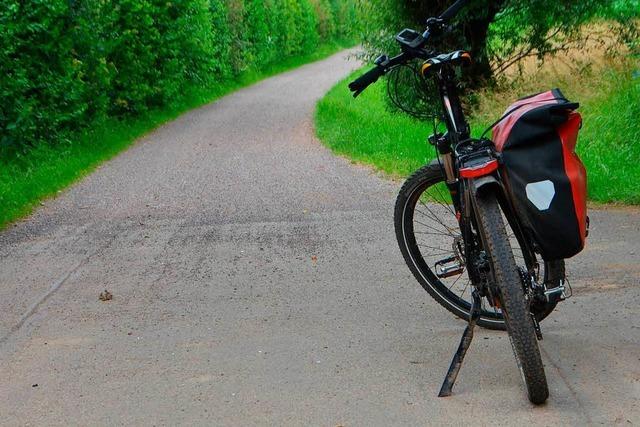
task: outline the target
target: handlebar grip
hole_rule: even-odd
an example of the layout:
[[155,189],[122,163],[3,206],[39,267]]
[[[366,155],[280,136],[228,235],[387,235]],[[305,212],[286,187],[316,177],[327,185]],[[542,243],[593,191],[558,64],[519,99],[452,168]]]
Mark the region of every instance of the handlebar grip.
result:
[[353,93],[354,98],[361,94],[368,86],[376,82],[381,76],[385,74],[385,69],[379,66],[370,70],[366,73],[351,83],[349,84],[349,88]]
[[439,18],[440,19],[444,21],[448,21],[457,15],[460,10],[461,9],[470,1],[468,0],[457,0],[454,4],[450,6],[447,10],[440,15]]

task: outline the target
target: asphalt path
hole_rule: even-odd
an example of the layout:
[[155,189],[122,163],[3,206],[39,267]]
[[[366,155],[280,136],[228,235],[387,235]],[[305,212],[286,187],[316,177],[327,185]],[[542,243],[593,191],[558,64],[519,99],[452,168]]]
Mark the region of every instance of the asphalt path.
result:
[[[435,397],[465,325],[432,301],[411,276],[396,246],[392,221],[393,202],[400,184],[331,154],[313,135],[313,113],[317,99],[358,65],[341,54],[264,81],[187,114],[144,137],[137,144],[0,235],[0,425],[169,425],[173,424],[367,426],[410,425],[638,425],[640,421],[640,264],[639,210],[610,208],[591,211],[592,226],[587,251],[567,263],[575,295],[544,322],[541,346],[552,396],[544,407],[529,404],[505,333],[478,331],[451,398]],[[98,298],[106,288],[114,297],[107,302]]]

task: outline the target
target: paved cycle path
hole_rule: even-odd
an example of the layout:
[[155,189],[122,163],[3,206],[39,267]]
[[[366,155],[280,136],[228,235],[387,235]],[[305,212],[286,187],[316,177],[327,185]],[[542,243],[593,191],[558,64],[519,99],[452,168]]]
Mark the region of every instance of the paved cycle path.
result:
[[[592,211],[592,234],[587,251],[569,264],[575,296],[543,324],[543,354],[552,393],[548,405],[536,409],[527,402],[506,334],[480,331],[464,364],[453,398],[435,398],[464,325],[431,300],[410,275],[397,249],[393,233],[392,210],[398,184],[331,154],[314,137],[312,119],[315,103],[328,89],[358,65],[341,54],[270,79],[187,114],[141,139],[137,144],[0,235],[0,425],[53,424],[93,424],[320,425],[324,426],[462,424],[606,424],[635,425],[640,422],[639,279],[640,232],[637,209]],[[100,302],[99,294],[107,288],[114,299]]]

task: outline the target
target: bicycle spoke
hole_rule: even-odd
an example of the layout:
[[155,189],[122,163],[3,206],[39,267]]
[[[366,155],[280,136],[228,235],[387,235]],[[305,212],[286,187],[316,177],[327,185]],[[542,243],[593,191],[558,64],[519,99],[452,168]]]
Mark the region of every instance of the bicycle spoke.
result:
[[457,278],[449,288],[450,291],[460,279],[463,275],[465,271],[464,268],[463,270]]
[[470,279],[469,281],[468,279],[467,283],[466,283],[462,293],[460,296],[462,298],[464,295],[466,291],[471,283]]
[[438,215],[437,215],[426,205],[422,204],[422,205],[428,212],[428,213],[423,211],[416,206],[416,211],[422,215],[429,218],[435,222],[441,225],[446,228],[448,228],[441,220]]
[[433,235],[448,237],[450,237],[453,235],[449,234],[441,233],[423,232],[414,231],[414,234],[418,234]]
[[[433,253],[429,253],[429,254],[428,258],[437,257],[451,256],[454,253],[450,251],[448,252],[443,252]],[[443,251],[443,249],[441,248],[436,249],[432,247],[426,246],[426,248],[434,250],[438,250]],[[418,244],[418,247],[424,247],[424,245]]]
[[424,202],[420,201],[420,204],[426,209],[433,215],[433,219],[438,222],[444,227],[448,229],[449,227],[446,226],[437,215],[434,214],[431,210]]
[[444,195],[443,197],[441,190],[439,186],[435,186],[436,190],[442,198],[443,203],[441,204],[444,206],[454,215],[455,215],[455,213],[453,209],[452,210],[451,205],[448,204]]
[[[429,225],[423,223],[419,221],[414,218],[414,222],[427,228],[438,232],[443,233],[442,231],[435,228]],[[451,232],[447,230],[445,235],[451,237],[455,237]]]
[[[454,236],[453,232],[457,231],[455,227],[448,227],[439,221],[435,221],[432,216],[418,210],[415,211],[419,213],[424,217],[432,221],[434,221],[434,225],[429,225],[414,219],[414,223],[415,222],[434,231],[442,232],[446,233],[450,236]],[[439,224],[443,226],[445,230],[441,230],[435,227]]]

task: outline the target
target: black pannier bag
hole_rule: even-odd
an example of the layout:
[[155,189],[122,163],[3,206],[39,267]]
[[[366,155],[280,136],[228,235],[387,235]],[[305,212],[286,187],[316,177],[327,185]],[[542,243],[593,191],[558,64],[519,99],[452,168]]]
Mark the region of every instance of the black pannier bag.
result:
[[568,101],[557,88],[549,91],[524,98],[511,105],[503,117],[493,128],[493,140],[497,150],[502,156],[502,170],[508,193],[525,229],[536,245],[537,249],[545,260],[558,260],[572,257],[583,249],[588,231],[588,221],[586,204],[587,180],[585,167],[575,152],[578,133],[582,123],[581,116],[575,111],[579,105]]

